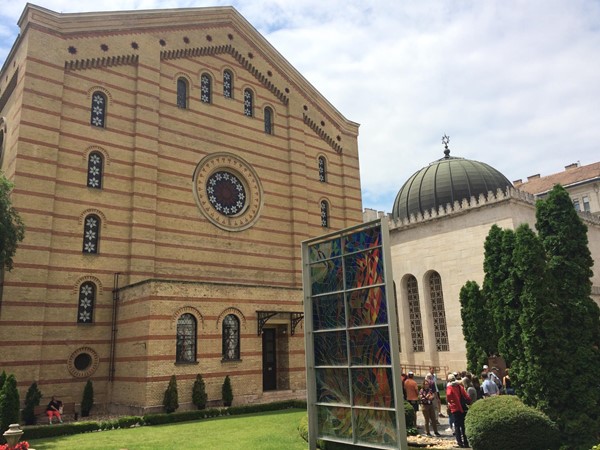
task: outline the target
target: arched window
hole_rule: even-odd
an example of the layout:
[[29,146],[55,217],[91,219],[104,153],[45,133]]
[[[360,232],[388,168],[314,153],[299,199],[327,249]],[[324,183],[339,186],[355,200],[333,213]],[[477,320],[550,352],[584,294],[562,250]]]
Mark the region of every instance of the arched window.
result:
[[177,105],[179,108],[186,109],[188,105],[188,84],[187,80],[183,77],[179,77],[177,81]]
[[323,200],[320,205],[321,209],[321,226],[325,228],[329,228],[329,206],[327,201]]
[[449,346],[444,304],[441,277],[437,272],[433,272],[429,278],[429,282],[434,330],[437,351],[449,351]]
[[95,91],[92,96],[91,109],[90,122],[92,126],[103,128],[105,127],[106,115],[106,106],[107,100],[106,96],[103,92],[99,91]]
[[180,316],[177,322],[176,354],[176,362],[195,362],[196,360],[197,323],[196,318],[191,314],[187,313]]
[[326,159],[322,156],[321,155],[318,159],[318,164],[319,178],[320,182],[327,182],[327,170]]
[[249,117],[253,117],[253,94],[251,90],[249,89],[245,89],[244,92],[244,115]]
[[211,78],[209,74],[203,73],[201,76],[201,102],[206,103],[211,103]]
[[223,94],[225,98],[233,98],[233,75],[231,71],[227,70],[226,69],[223,73]]
[[80,285],[78,301],[77,323],[93,323],[93,311],[96,300],[96,286],[92,281],[87,281]]
[[411,334],[413,352],[423,352],[424,350],[423,332],[418,289],[417,279],[413,276],[409,275],[406,280],[406,284],[408,304],[409,315]]
[[103,155],[99,152],[91,152],[88,157],[87,186],[91,188],[102,189],[103,171]]
[[271,108],[269,107],[265,107],[264,110],[264,125],[265,133],[272,135],[273,133],[273,112]]
[[229,314],[223,320],[222,353],[223,360],[240,360],[240,323],[238,318],[234,314]]
[[84,222],[83,250],[83,253],[96,254],[98,253],[99,237],[100,227],[101,223],[100,219],[97,215],[91,214],[86,216]]

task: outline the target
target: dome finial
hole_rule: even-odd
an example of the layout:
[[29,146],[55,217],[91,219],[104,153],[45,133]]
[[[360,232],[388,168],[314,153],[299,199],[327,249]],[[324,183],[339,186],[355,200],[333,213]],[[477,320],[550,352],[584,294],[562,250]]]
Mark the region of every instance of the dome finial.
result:
[[444,144],[445,148],[444,152],[446,160],[447,159],[448,159],[450,154],[450,150],[449,150],[448,146],[450,139],[448,135],[447,137],[446,133],[442,138],[442,143]]

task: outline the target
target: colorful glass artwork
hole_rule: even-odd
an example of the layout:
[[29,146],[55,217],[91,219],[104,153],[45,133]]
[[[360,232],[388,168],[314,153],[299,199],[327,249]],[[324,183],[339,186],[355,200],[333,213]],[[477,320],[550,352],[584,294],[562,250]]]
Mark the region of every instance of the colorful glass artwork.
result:
[[386,299],[384,286],[376,286],[378,287],[357,290],[350,292],[348,302],[349,314],[348,327],[354,327],[387,324],[388,320]]
[[379,367],[377,368],[368,368],[352,369],[352,383],[353,405],[390,408],[394,407],[393,384],[392,372],[391,368],[385,368]]
[[334,331],[332,332],[326,332],[315,334],[314,342],[315,352],[315,366],[347,366],[348,362],[347,349],[347,339],[345,331]]
[[349,389],[350,385],[348,377],[348,370],[345,368],[326,368],[322,369],[317,369],[316,372],[317,398],[319,402],[326,403],[333,403],[350,404],[350,393]]
[[337,293],[337,294],[315,297],[313,301],[313,326],[314,330],[319,330],[337,328],[345,328],[346,324],[344,302],[344,297],[342,293]]
[[367,328],[351,329],[348,331],[351,355],[351,365],[391,365],[391,359],[389,335],[387,326],[377,328]]
[[355,426],[357,442],[364,444],[374,444],[391,446],[393,448],[397,448],[398,442],[396,427],[396,418],[395,411],[371,409],[354,409]]
[[342,258],[336,258],[313,264],[310,268],[312,284],[312,295],[316,295],[343,290],[343,283]]
[[352,410],[349,408],[339,407],[317,406],[318,422],[318,434],[322,437],[331,437],[351,441],[352,439]]
[[336,238],[331,240],[319,243],[314,245],[309,248],[309,260],[311,263],[341,256],[341,242],[340,238]]
[[370,251],[354,253],[345,257],[346,289],[370,286],[383,283],[383,259],[381,256],[381,248],[376,248]]

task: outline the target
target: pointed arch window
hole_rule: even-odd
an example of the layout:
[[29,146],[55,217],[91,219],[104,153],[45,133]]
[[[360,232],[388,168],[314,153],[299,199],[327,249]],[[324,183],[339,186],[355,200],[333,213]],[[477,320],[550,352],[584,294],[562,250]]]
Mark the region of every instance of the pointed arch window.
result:
[[222,353],[223,360],[240,360],[240,323],[238,318],[233,314],[229,314],[223,320]]
[[249,89],[245,89],[244,92],[244,115],[248,117],[253,117],[253,94],[251,90]]
[[95,214],[91,214],[86,216],[84,222],[83,249],[83,253],[94,254],[98,254],[99,236],[101,222],[99,217]]
[[321,226],[325,228],[329,228],[329,205],[327,201],[323,200],[320,205],[321,211]]
[[197,324],[197,319],[191,314],[187,313],[180,316],[177,322],[176,353],[176,362],[196,362]]
[[91,152],[88,157],[87,185],[88,187],[96,189],[102,189],[103,173],[103,157],[102,153],[98,152]]
[[424,352],[424,347],[423,332],[421,314],[417,281],[415,277],[409,274],[406,281],[408,305],[411,334],[412,346],[413,352]]
[[319,181],[322,182],[327,182],[327,170],[326,159],[322,156],[321,155],[318,159],[318,163]]
[[273,133],[273,110],[269,107],[265,107],[264,112],[264,125],[265,133],[268,134],[272,135]]
[[437,272],[433,272],[429,278],[430,298],[431,296],[432,311],[434,330],[437,351],[449,351],[449,345],[447,327],[445,313],[443,294],[441,278]]
[[186,109],[188,106],[188,84],[187,80],[183,77],[179,77],[177,80],[177,105],[179,108]]
[[96,295],[97,289],[95,284],[89,280],[80,285],[78,301],[77,323],[93,323],[93,312],[96,300]]
[[206,103],[211,103],[211,94],[212,96],[211,89],[212,91],[211,84],[212,86],[211,77],[206,72],[201,75],[201,102]]
[[227,70],[226,69],[223,73],[223,94],[225,98],[233,98],[233,75],[231,71]]
[[95,91],[92,96],[91,109],[90,122],[92,126],[103,128],[105,127],[106,117],[106,109],[107,97],[103,92],[99,91]]

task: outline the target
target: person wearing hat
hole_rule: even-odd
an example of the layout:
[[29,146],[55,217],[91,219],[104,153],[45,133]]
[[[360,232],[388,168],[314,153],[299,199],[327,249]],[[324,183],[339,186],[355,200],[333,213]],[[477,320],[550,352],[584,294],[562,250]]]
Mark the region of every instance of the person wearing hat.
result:
[[419,395],[419,388],[417,383],[414,379],[414,374],[412,371],[408,371],[408,377],[404,383],[404,387],[406,391],[406,399],[412,406],[416,413],[419,409],[419,401],[418,403]]
[[457,380],[455,374],[448,374],[448,384],[446,390],[446,397],[450,413],[454,420],[455,434],[458,446],[461,448],[468,448],[469,446],[465,431],[464,422],[467,411],[467,405],[471,403],[471,399],[465,390],[461,382]]

